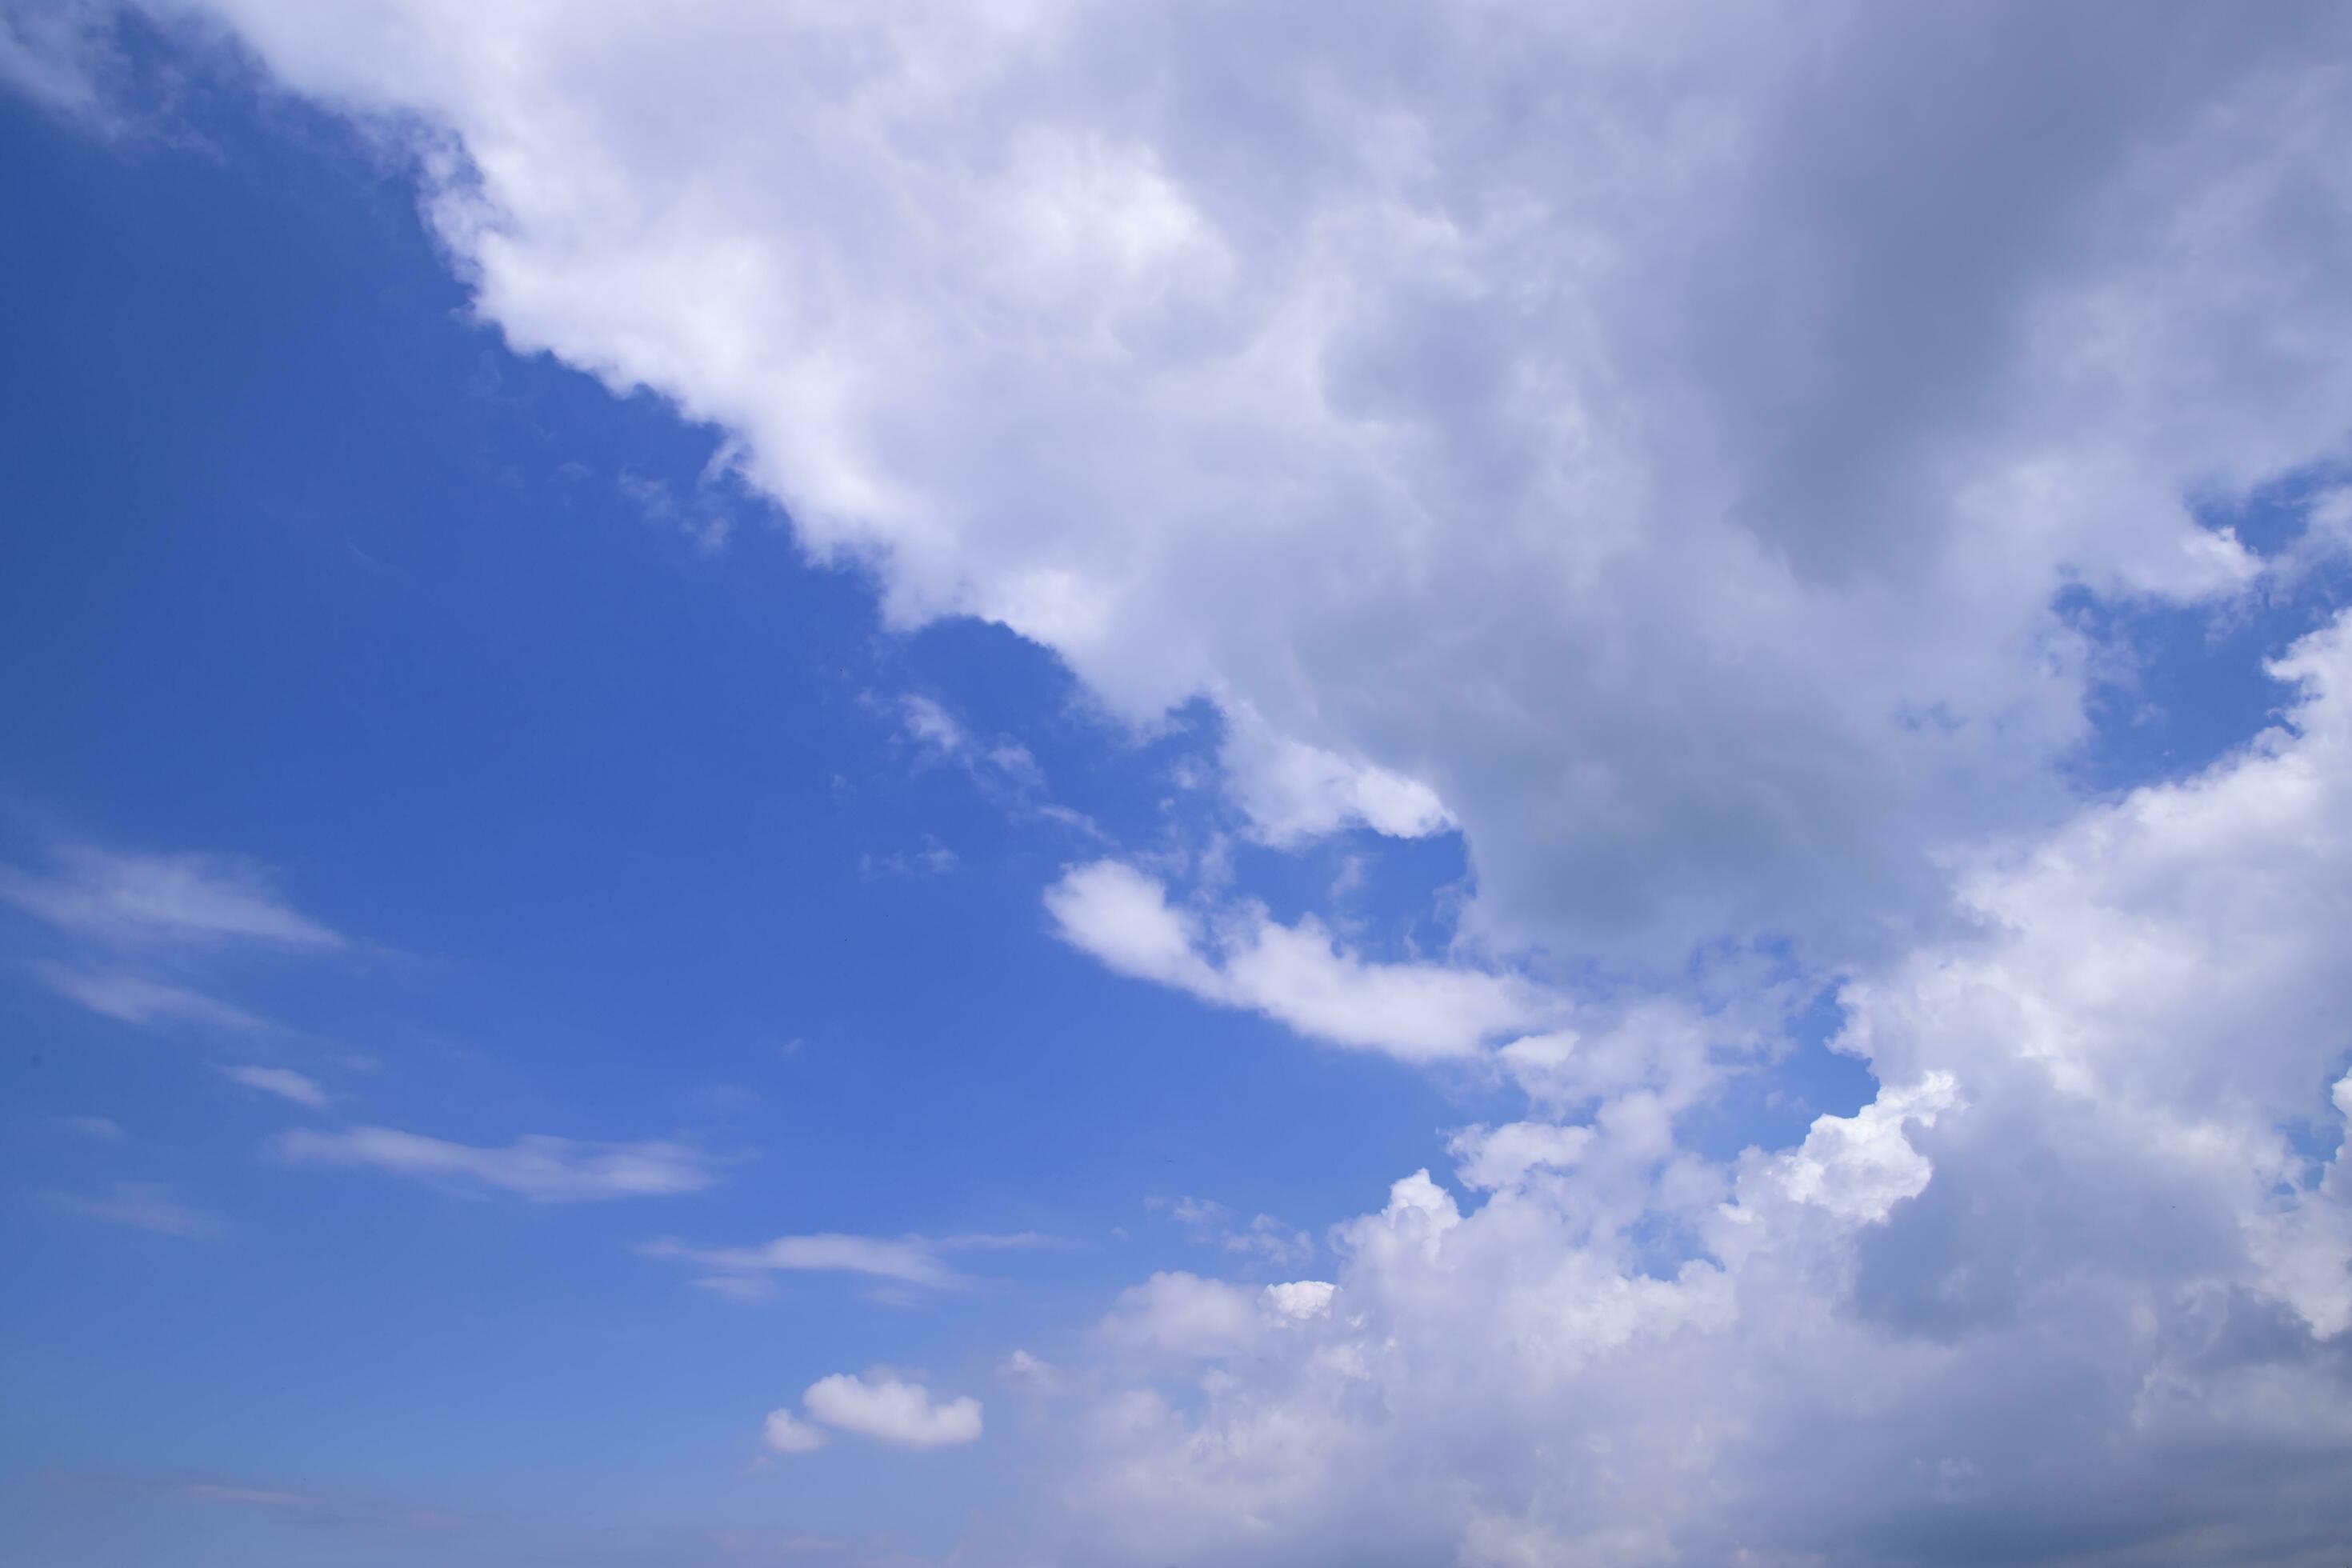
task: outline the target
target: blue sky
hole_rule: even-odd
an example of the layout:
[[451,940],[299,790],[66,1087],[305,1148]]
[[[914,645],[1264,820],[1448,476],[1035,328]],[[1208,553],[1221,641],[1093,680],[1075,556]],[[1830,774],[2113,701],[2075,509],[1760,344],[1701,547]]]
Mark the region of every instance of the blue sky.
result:
[[[37,869],[61,843],[137,856],[203,846],[266,866],[284,903],[344,937],[337,952],[200,952],[188,962],[281,1035],[130,1027],[11,976],[12,1247],[47,1290],[11,1295],[13,1342],[50,1346],[13,1393],[10,1456],[22,1485],[84,1530],[93,1507],[40,1490],[43,1470],[247,1476],[322,1493],[455,1489],[482,1510],[560,1510],[614,1473],[635,1477],[607,1524],[766,1523],[855,1533],[900,1479],[828,1455],[823,1475],[740,1479],[773,1398],[843,1366],[903,1363],[975,1381],[1009,1348],[1078,1327],[1128,1277],[1183,1260],[1223,1262],[1145,1201],[1192,1195],[1315,1224],[1414,1161],[1481,1100],[1380,1062],[1331,1063],[1260,1026],[1119,982],[1051,939],[1037,889],[1097,840],[1034,807],[1087,811],[1130,843],[1213,816],[1170,778],[1214,732],[1196,713],[1140,742],[1096,719],[1053,661],[1001,631],[964,622],[902,639],[880,632],[868,583],[798,560],[772,508],[702,475],[719,441],[646,396],[625,401],[476,327],[415,217],[414,192],[314,117],[265,119],[228,91],[193,106],[215,144],[104,146],[10,104],[8,204],[46,242],[13,254],[10,409],[28,464],[10,468],[7,665],[49,676],[9,684],[11,860]],[[359,1120],[492,1146],[530,1131],[615,1142],[679,1137],[710,1156],[712,1186],[689,1197],[538,1210],[348,1174],[289,1171],[259,1156],[280,1128]],[[632,1249],[664,1236],[730,1246],[797,1232],[1035,1234],[1052,1245],[972,1259],[972,1290],[880,1305],[867,1281],[810,1277],[747,1311]],[[152,1182],[220,1218],[216,1240],[106,1233],[39,1197]],[[1045,786],[975,775],[912,731],[904,705],[919,700],[1030,755]],[[217,1074],[251,1058],[315,1078],[338,1101],[320,1118]],[[718,555],[646,513],[625,476],[737,531]],[[983,1483],[967,1453],[925,1471],[951,1526]],[[12,910],[18,962],[77,962],[79,943]],[[1443,849],[1381,870],[1413,891],[1461,874]],[[1267,887],[1337,873],[1337,846]],[[102,1115],[120,1139],[62,1124]]]
[[[2342,182],[2319,151],[2350,121],[2341,17],[2165,16],[2191,68],[1998,16],[1838,35],[1825,103],[1796,90],[1779,39],[1659,37],[1654,70],[1599,20],[1520,19],[1522,52],[1403,6],[1360,37],[1324,19],[1266,37],[1155,8],[1151,62],[1085,19],[583,16],[223,4],[0,7],[0,1554],[32,1564],[1565,1563],[2311,1562],[2352,1522],[2352,1178],[2337,1153],[2352,1090],[2339,923],[2352,910],[2352,538]],[[1916,74],[1925,103],[1883,161],[1853,138]],[[1918,211],[1906,157],[1943,170],[1947,205]],[[1967,87],[2037,60],[1998,113]],[[1580,82],[1605,109],[1571,125],[1549,86]],[[1791,329],[1748,331],[1759,292]]]

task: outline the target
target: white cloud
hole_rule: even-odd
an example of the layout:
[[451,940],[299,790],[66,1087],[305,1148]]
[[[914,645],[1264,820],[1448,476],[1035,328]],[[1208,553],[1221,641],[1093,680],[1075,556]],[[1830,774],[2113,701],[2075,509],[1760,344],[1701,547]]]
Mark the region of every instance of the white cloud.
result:
[[195,854],[123,854],[83,845],[61,845],[51,850],[52,868],[47,875],[0,864],[0,900],[73,935],[126,947],[163,943],[247,942],[295,950],[335,950],[348,945],[345,938],[290,906],[266,870],[251,861],[226,856]]
[[1195,949],[1202,938],[1198,921],[1168,904],[1165,887],[1135,868],[1108,859],[1073,868],[1045,893],[1045,903],[1063,938],[1122,973],[1179,987],[1207,997],[1221,990],[1219,977]]
[[1421,1061],[1472,1056],[1492,1037],[1538,1026],[1565,1011],[1565,1003],[1516,974],[1425,963],[1375,963],[1347,951],[1312,917],[1286,927],[1254,908],[1212,924],[1169,904],[1163,885],[1124,863],[1105,859],[1073,868],[1047,891],[1045,900],[1061,937],[1123,973],[1178,987],[1212,1003],[1263,1013],[1313,1038]]
[[0,12],[0,87],[13,89],[55,114],[100,132],[120,132],[125,123],[106,89],[118,62],[111,40],[115,8],[104,0],[48,0],[48,4],[12,5]]
[[831,1233],[782,1237],[757,1246],[732,1247],[696,1247],[666,1239],[643,1248],[649,1257],[682,1259],[731,1278],[779,1272],[845,1272],[868,1276],[907,1285],[934,1289],[962,1288],[971,1282],[940,1257],[943,1244],[919,1237],[880,1237]]
[[1185,1358],[1216,1357],[1243,1352],[1255,1342],[1264,1328],[1258,1298],[1246,1289],[1183,1271],[1156,1273],[1146,1282],[1124,1291],[1097,1331],[1105,1341],[1129,1353]]
[[976,1283],[972,1277],[955,1268],[946,1258],[955,1253],[1020,1251],[1055,1247],[1055,1238],[1032,1232],[1001,1234],[977,1233],[935,1237],[919,1236],[873,1237],[836,1233],[789,1236],[749,1247],[697,1247],[667,1237],[639,1248],[646,1257],[680,1260],[711,1271],[692,1283],[724,1298],[747,1303],[768,1300],[773,1292],[769,1276],[793,1272],[840,1273],[860,1276],[921,1291],[963,1290]]
[[277,1026],[251,1013],[182,985],[154,980],[123,971],[79,968],[48,961],[33,961],[24,968],[47,988],[103,1016],[138,1026],[188,1024],[235,1033],[273,1030]]
[[[1027,748],[1008,736],[987,737],[976,734],[938,700],[917,692],[900,697],[898,707],[901,735],[925,764],[952,766],[963,772],[987,798],[1013,816],[1050,822],[1099,842],[1107,838],[1100,826],[1086,815],[1048,798],[1045,773]],[[950,868],[954,858],[950,854],[948,866],[931,866],[932,870]]]
[[701,554],[716,554],[725,551],[734,521],[724,507],[714,504],[707,495],[682,500],[666,482],[625,471],[616,477],[616,487],[654,525],[677,531]]
[[141,1026],[190,1026],[233,1033],[274,1032],[279,1026],[198,988],[222,958],[236,952],[315,955],[348,949],[348,939],[297,910],[284,898],[268,870],[256,862],[222,854],[126,854],[81,844],[52,844],[45,871],[0,862],[0,901],[70,938],[74,957],[25,960],[21,967],[45,987],[101,1016]]
[[223,1065],[219,1069],[226,1077],[251,1089],[274,1096],[311,1110],[325,1110],[334,1097],[314,1079],[289,1069],[260,1066]]
[[121,1125],[109,1118],[87,1115],[72,1115],[57,1118],[59,1126],[86,1137],[104,1142],[114,1142],[123,1141],[125,1134]]
[[1425,785],[1359,759],[1352,760],[1275,731],[1246,702],[1234,701],[1229,708],[1223,759],[1230,787],[1258,837],[1276,845],[1294,845],[1358,823],[1391,837],[1420,837],[1452,827],[1454,821],[1433,792]]
[[226,1226],[218,1215],[180,1203],[160,1184],[134,1182],[116,1182],[98,1196],[52,1192],[44,1195],[51,1205],[66,1212],[165,1235],[191,1238],[208,1238],[221,1234]]
[[1801,1147],[1775,1158],[1777,1184],[1789,1197],[1822,1207],[1845,1219],[1871,1222],[1884,1221],[1896,1205],[1925,1191],[1932,1174],[1932,1164],[1909,1142],[1908,1126],[1933,1128],[1938,1113],[1951,1109],[1955,1100],[1954,1079],[1940,1070],[1900,1089],[1886,1089],[1851,1117],[1826,1115],[1817,1118]]
[[1521,1184],[1536,1171],[1571,1171],[1580,1163],[1595,1135],[1591,1128],[1517,1121],[1491,1128],[1480,1126],[1465,1129],[1450,1142],[1449,1148],[1460,1163],[1459,1174],[1467,1186],[1489,1191]]
[[716,1181],[716,1160],[699,1150],[669,1142],[596,1142],[539,1135],[526,1136],[503,1148],[472,1146],[386,1128],[358,1127],[329,1131],[298,1129],[280,1135],[270,1146],[278,1157],[294,1163],[370,1170],[462,1188],[485,1187],[546,1203],[674,1194],[701,1190]]
[[[1702,1159],[1679,1134],[1780,1004],[1632,1000],[1596,1020],[1507,973],[1365,958],[1314,921],[1188,905],[1117,861],[1074,868],[1047,897],[1065,938],[1115,968],[1331,1041],[1421,1059],[1491,1058],[1529,1097],[1528,1119],[1465,1131],[1455,1152],[1473,1207],[1423,1172],[1345,1227],[1324,1311],[1193,1275],[1154,1275],[1105,1320],[1103,1382],[1049,1489],[1070,1504],[1060,1559],[1092,1563],[2306,1561],[2352,1532],[2347,1157],[2311,1158],[2285,1130],[2346,1115],[2344,1019],[2352,1016],[2352,656],[2338,627],[2280,666],[2305,692],[2294,723],[2202,776],[2081,808],[2059,776],[2102,656],[2054,607],[2062,590],[2221,603],[2273,574],[2183,504],[2339,455],[2352,419],[2351,17],[2341,6],[1826,6],[1735,14],[1698,3],[1345,6],[1246,14],[1174,5],[805,8],[211,0],[284,83],[421,132],[438,234],[506,336],[723,426],[813,552],[873,566],[893,625],[979,614],[1053,647],[1112,711],[1141,722],[1199,693],[1227,715],[1226,782],[1262,839],[1459,826],[1474,865],[1479,949],[1662,959],[1781,934],[1851,975],[1844,1040],[1886,1087],[1790,1150]],[[812,1388],[879,1426],[929,1432],[964,1405],[878,1373]],[[448,1174],[514,1154],[423,1142],[384,1165]],[[100,899],[76,930],[157,930]],[[11,901],[59,924],[56,876]]]
[[1269,1285],[1261,1292],[1262,1299],[1272,1310],[1285,1319],[1301,1321],[1328,1314],[1336,1291],[1335,1285],[1325,1281],[1301,1280]]
[[1060,1395],[1072,1391],[1072,1381],[1062,1370],[1023,1349],[1016,1348],[1002,1360],[997,1368],[997,1375],[1004,1383],[1030,1394],[1045,1396]]
[[1313,1237],[1273,1215],[1260,1213],[1244,1223],[1228,1206],[1215,1201],[1189,1196],[1147,1199],[1147,1207],[1165,1212],[1197,1240],[1212,1242],[1228,1251],[1260,1257],[1279,1267],[1302,1264],[1314,1255]]
[[765,1419],[763,1436],[768,1448],[780,1454],[797,1455],[814,1452],[826,1446],[829,1438],[822,1428],[794,1415],[787,1409],[781,1408],[769,1413]]
[[[1339,1263],[1325,1309],[1271,1327],[1276,1300],[1214,1280],[1161,1274],[1125,1294],[1105,1323],[1100,1389],[1060,1463],[1073,1508],[1056,1548],[1076,1561],[1147,1564],[1181,1557],[1265,1565],[1362,1556],[1454,1563],[2132,1561],[2311,1561],[2352,1527],[2342,1476],[2352,1464],[2352,1184],[2341,1120],[2352,1115],[2344,1029],[2352,991],[2337,933],[2352,927],[2352,620],[2302,642],[2278,668],[2303,689],[2292,722],[2202,775],[2087,807],[2054,833],[1986,847],[1958,867],[1971,922],[1860,974],[1847,989],[1844,1047],[1865,1053],[1886,1087],[1854,1115],[1822,1115],[1796,1149],[1703,1161],[1674,1135],[1707,1039],[1668,1009],[1598,1032],[1526,1040],[1512,1066],[1583,1118],[1467,1129],[1454,1142],[1464,1183],[1488,1194],[1471,1209],[1423,1173],[1397,1183],[1387,1206],[1335,1231]],[[2319,1120],[2316,1157],[2286,1131]]]
[[1832,945],[1877,939],[1934,900],[1936,844],[2061,812],[2051,764],[2081,736],[2088,660],[2051,605],[2067,583],[2181,598],[2237,592],[2255,563],[2187,515],[2185,489],[2241,487],[2335,451],[2352,416],[2347,247],[2346,16],[2334,6],[2114,8],[2053,25],[2043,6],[1829,6],[1794,16],[1667,4],[1334,6],[1274,20],[1171,5],[814,8],[152,0],[226,19],[283,83],[354,112],[419,128],[434,223],[490,322],[621,387],[652,386],[741,438],[743,476],[782,501],[812,550],[875,565],[894,625],[956,612],[992,617],[1056,650],[1113,710],[1145,721],[1194,692],[1239,717],[1233,783],[1277,840],[1358,819],[1393,832],[1458,821],[1480,874],[1474,922],[1500,938],[1655,952],[1762,924]]
[[[872,1371],[856,1377],[839,1373],[818,1380],[804,1392],[803,1405],[810,1418],[839,1430],[896,1447],[925,1448],[968,1444],[982,1435],[982,1405],[970,1396],[938,1403],[924,1385],[884,1372]],[[776,1421],[778,1412],[769,1417],[772,1443]]]

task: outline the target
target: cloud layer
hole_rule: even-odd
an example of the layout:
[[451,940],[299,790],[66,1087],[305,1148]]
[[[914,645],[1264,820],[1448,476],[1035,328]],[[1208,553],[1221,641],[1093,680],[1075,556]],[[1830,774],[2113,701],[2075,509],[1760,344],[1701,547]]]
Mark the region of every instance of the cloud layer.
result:
[[1696,4],[1330,7],[1284,15],[1219,6],[769,7],[156,1],[223,19],[291,87],[404,126],[437,181],[430,213],[489,321],[620,386],[651,386],[740,437],[745,476],[784,501],[811,549],[873,563],[898,622],[963,612],[996,619],[1058,651],[1112,708],[1141,719],[1202,691],[1228,713],[1235,796],[1277,840],[1357,820],[1405,834],[1458,822],[1476,860],[1478,929],[1508,940],[1652,952],[1759,926],[1835,948],[1875,939],[1935,901],[1930,848],[1956,834],[2055,817],[2050,763],[2082,737],[2088,652],[2051,605],[2062,586],[2190,599],[2229,592],[2258,569],[2234,539],[2199,528],[2186,505],[2337,452],[2352,412],[2352,371],[2334,347],[2352,326],[2341,7],[2154,5],[2126,13],[1998,3],[1927,16],[1860,4],[1732,17]]

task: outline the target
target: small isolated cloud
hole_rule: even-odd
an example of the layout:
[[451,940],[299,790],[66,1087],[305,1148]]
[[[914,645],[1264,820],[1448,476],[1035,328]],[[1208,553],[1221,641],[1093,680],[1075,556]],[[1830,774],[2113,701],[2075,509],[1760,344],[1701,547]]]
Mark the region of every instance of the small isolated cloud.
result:
[[[836,1374],[818,1380],[804,1392],[803,1405],[810,1417],[833,1428],[898,1447],[929,1448],[965,1444],[977,1440],[982,1432],[982,1405],[970,1396],[937,1402],[925,1386],[877,1369],[857,1376]],[[769,1416],[772,1432],[775,1415]]]
[[0,864],[0,900],[64,931],[120,946],[189,943],[252,942],[295,950],[329,951],[349,946],[345,937],[293,908],[265,868],[241,858],[205,854],[124,854],[76,844],[53,847],[47,873]]
[[226,1228],[218,1215],[175,1201],[161,1184],[118,1181],[99,1195],[51,1193],[44,1195],[51,1205],[65,1212],[165,1235],[197,1239],[216,1237]]
[[714,1184],[716,1160],[704,1152],[672,1142],[599,1142],[530,1134],[503,1148],[473,1146],[383,1127],[357,1127],[331,1131],[298,1130],[282,1134],[270,1146],[278,1156],[292,1163],[368,1170],[465,1189],[484,1188],[516,1194],[537,1203],[671,1195],[700,1190]]
[[1518,975],[1426,963],[1378,963],[1349,952],[1311,917],[1286,927],[1254,907],[1213,924],[1169,903],[1164,885],[1133,867],[1108,858],[1072,868],[1045,894],[1060,937],[1122,973],[1175,987],[1212,1003],[1261,1013],[1311,1038],[1422,1061],[1471,1056],[1491,1038],[1541,1026],[1565,1010],[1562,1001]]
[[289,1069],[262,1066],[223,1065],[217,1069],[229,1079],[258,1092],[268,1094],[311,1110],[325,1110],[334,1098],[320,1083],[303,1074]]

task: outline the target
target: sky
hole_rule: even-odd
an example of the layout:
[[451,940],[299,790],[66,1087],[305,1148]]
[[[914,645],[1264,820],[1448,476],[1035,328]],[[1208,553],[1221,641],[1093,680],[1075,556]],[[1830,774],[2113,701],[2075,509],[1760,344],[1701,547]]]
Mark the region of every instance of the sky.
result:
[[2352,1512],[2352,16],[2333,5],[1174,5],[0,0],[0,1557],[35,1568],[854,1568],[2280,1563],[2339,1568]]

